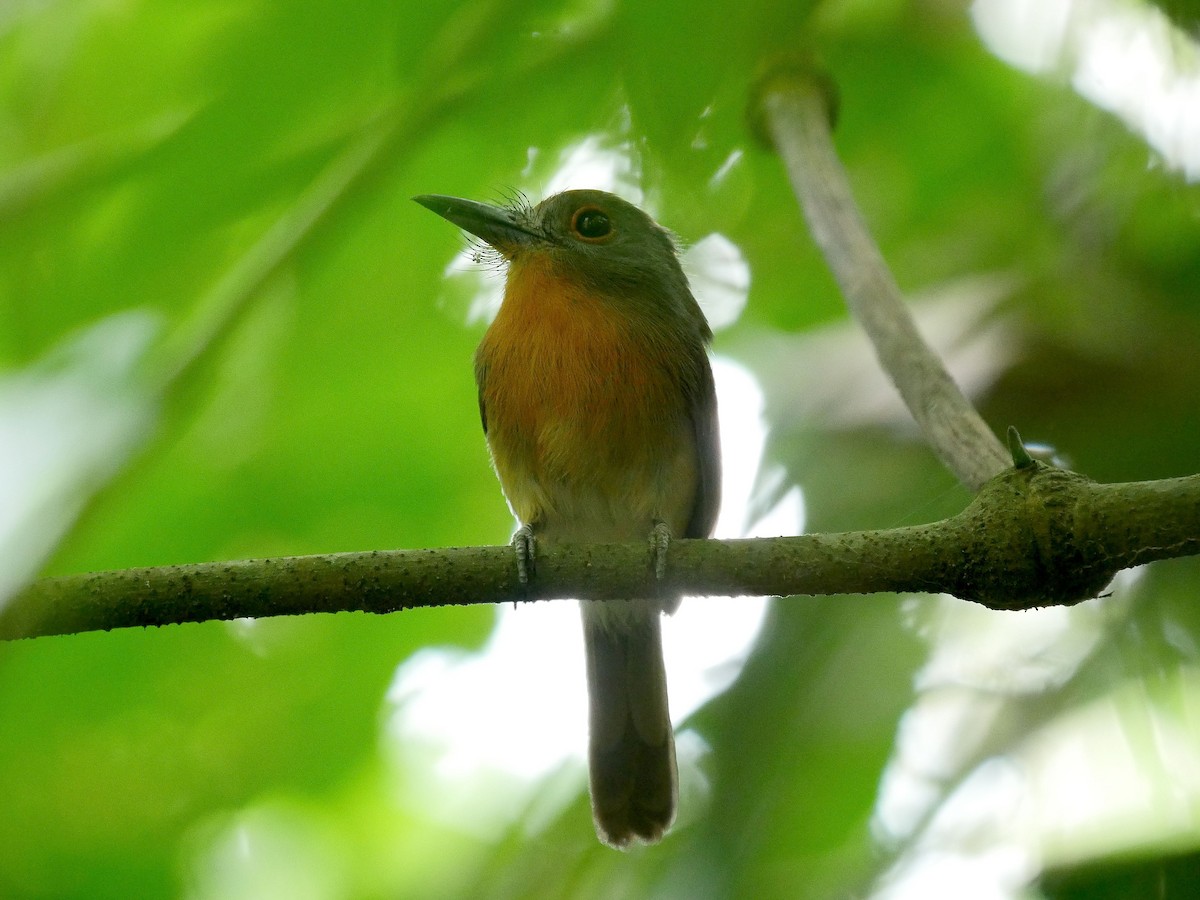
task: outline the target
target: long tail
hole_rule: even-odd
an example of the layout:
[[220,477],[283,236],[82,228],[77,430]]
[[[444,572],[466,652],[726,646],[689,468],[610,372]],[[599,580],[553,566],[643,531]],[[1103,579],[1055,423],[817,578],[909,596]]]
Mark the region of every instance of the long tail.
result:
[[657,842],[674,820],[677,796],[675,755],[661,642],[660,614],[656,610],[626,618],[614,616],[585,600],[583,613],[590,709],[589,767],[592,805],[598,837],[611,846],[624,849],[635,838],[647,843]]

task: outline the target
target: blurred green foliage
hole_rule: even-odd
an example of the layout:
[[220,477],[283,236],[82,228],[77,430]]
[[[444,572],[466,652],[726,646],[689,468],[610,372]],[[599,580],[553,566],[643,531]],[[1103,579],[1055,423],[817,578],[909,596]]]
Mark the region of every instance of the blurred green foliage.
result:
[[[470,359],[480,329],[438,300],[455,239],[408,197],[431,191],[488,199],[506,188],[535,188],[553,174],[561,151],[592,134],[624,147],[658,217],[688,241],[721,231],[742,249],[754,278],[747,312],[716,344],[761,376],[781,489],[803,486],[810,530],[886,527],[956,512],[966,498],[895,415],[847,417],[804,406],[801,389],[853,384],[860,355],[804,371],[814,333],[847,334],[838,295],[809,238],[776,160],[749,137],[743,108],[756,72],[782,52],[815,47],[841,88],[839,144],[866,215],[903,288],[916,291],[1001,272],[1013,286],[973,327],[1004,326],[1004,352],[989,369],[981,408],[997,430],[1011,423],[1101,481],[1194,473],[1200,459],[1200,194],[1148,160],[1145,144],[1059,84],[1034,81],[987,54],[962,3],[620,2],[616,0],[421,2],[14,3],[0,11],[0,365],[10,389],[79,336],[131,310],[148,310],[157,330],[153,349],[112,392],[129,391],[151,427],[101,454],[76,492],[83,511],[63,539],[33,544],[24,563],[54,573],[241,557],[502,542],[510,526],[479,433]],[[1118,590],[1081,659],[1038,688],[963,684],[1003,710],[930,789],[925,818],[904,837],[881,826],[883,772],[903,759],[903,723],[917,721],[956,617],[932,598],[799,598],[776,603],[742,678],[691,720],[712,751],[701,762],[709,787],[663,846],[622,856],[596,845],[582,792],[548,819],[514,809],[511,830],[490,838],[452,826],[410,800],[421,773],[388,762],[385,695],[397,665],[425,646],[480,647],[494,618],[487,607],[193,626],[37,640],[0,648],[0,895],[16,897],[245,896],[851,896],[898,884],[893,867],[937,850],[936,812],[990,758],[1022,759],[1041,729],[1135,684],[1159,710],[1155,685],[1192,684],[1197,664],[1196,565],[1181,560]],[[1200,840],[1185,814],[1177,826],[1043,848],[1056,866],[1047,896],[1110,896],[1074,886],[1105,881],[1107,855],[1135,856],[1180,874]],[[1200,737],[1193,693],[1179,693],[1173,714],[1186,735]],[[1143,726],[1128,726],[1143,761],[1162,752]],[[1179,801],[1195,820],[1200,789],[1184,777]],[[262,869],[230,836],[256,834]],[[1037,896],[1035,863],[1009,880]],[[784,347],[788,365],[765,366],[765,347]],[[40,534],[36,507],[20,530]],[[1119,885],[1146,882],[1122,868]]]

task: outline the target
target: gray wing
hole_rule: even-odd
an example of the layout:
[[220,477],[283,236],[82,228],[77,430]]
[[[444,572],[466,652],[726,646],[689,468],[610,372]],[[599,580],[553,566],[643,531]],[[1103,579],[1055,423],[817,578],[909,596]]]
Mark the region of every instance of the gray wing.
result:
[[487,365],[483,360],[477,357],[475,363],[475,375],[477,386],[477,393],[479,410],[482,427],[485,436],[487,435],[488,429],[485,395],[485,390],[487,375]]
[[706,538],[710,536],[718,516],[721,499],[721,464],[715,387],[710,364],[704,349],[700,346],[699,377],[689,398],[689,410],[698,456],[698,484],[693,508],[682,537],[689,538]]

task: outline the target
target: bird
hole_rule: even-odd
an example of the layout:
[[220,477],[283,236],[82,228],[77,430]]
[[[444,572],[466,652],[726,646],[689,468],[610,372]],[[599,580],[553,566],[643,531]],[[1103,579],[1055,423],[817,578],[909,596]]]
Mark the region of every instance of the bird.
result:
[[[654,571],[663,578],[671,537],[709,538],[720,506],[721,468],[715,387],[707,350],[713,334],[680,266],[677,239],[634,204],[602,190],[567,190],[532,205],[521,196],[502,206],[431,193],[413,199],[492,247],[506,268],[503,301],[476,351],[474,363],[480,415],[494,470],[519,527],[513,538],[521,581],[530,578],[537,547],[570,543],[648,540]],[[661,639],[661,615],[674,612],[682,598],[661,592],[659,597],[581,602],[589,702],[589,783],[594,824],[600,841],[618,849],[658,842],[674,822],[678,797],[676,760]]]

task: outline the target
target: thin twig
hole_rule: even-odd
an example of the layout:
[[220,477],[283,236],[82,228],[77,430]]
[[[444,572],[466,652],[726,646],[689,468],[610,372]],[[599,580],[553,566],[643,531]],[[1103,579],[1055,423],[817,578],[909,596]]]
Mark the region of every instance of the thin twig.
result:
[[792,68],[774,72],[761,82],[757,94],[761,124],[781,156],[810,229],[845,296],[848,307],[870,338],[882,368],[889,376],[935,452],[960,481],[974,490],[1011,464],[1010,456],[946,371],[942,363],[919,334],[901,294],[856,205],[832,141],[830,90],[819,75]]

